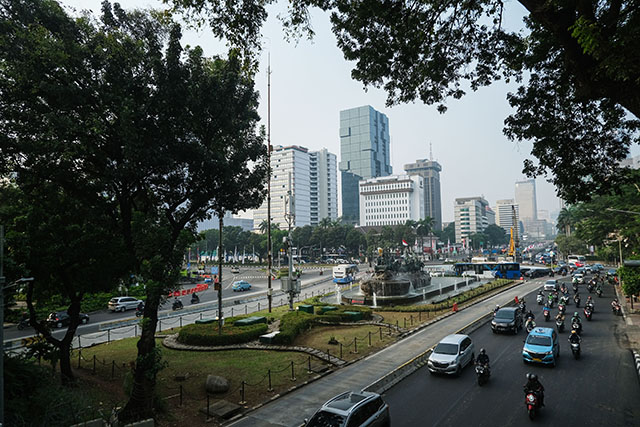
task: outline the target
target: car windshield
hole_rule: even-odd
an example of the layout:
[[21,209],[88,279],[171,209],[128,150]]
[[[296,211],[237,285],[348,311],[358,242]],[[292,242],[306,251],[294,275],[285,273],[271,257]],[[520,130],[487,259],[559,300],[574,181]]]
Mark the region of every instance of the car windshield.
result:
[[305,426],[310,427],[339,427],[343,425],[345,420],[345,417],[337,414],[325,411],[318,411]]
[[118,303],[118,298],[112,298],[110,301],[110,303]]
[[513,311],[509,311],[505,310],[506,311],[499,310],[496,314],[496,319],[512,320],[514,316],[513,315]]
[[458,345],[456,344],[444,343],[439,343],[436,347],[434,351],[434,353],[449,355],[456,355],[458,352]]
[[540,346],[550,346],[551,344],[551,338],[547,336],[531,335],[527,338],[527,344],[535,345]]

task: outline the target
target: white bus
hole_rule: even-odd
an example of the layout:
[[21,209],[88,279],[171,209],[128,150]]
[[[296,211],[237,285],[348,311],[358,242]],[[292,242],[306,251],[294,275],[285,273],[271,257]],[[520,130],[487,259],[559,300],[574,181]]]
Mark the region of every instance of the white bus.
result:
[[343,264],[333,267],[333,275],[335,283],[343,284],[347,284],[353,282],[357,273],[359,270],[357,264]]

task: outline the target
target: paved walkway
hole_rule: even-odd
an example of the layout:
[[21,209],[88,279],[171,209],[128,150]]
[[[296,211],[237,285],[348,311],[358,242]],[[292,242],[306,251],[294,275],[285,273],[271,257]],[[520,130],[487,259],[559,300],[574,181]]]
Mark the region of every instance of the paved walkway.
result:
[[252,411],[237,421],[229,424],[236,427],[255,427],[298,426],[326,401],[340,392],[346,390],[361,390],[372,385],[422,354],[428,349],[434,346],[445,336],[468,326],[492,311],[496,304],[503,305],[514,300],[514,297],[524,295],[539,287],[543,281],[536,280],[523,283],[462,310],[454,315],[448,316],[446,321],[425,328],[376,353],[349,365],[301,388],[264,405]]
[[626,333],[630,350],[633,352],[635,360],[635,365],[637,369],[639,378],[640,380],[640,300],[633,302],[633,309],[631,309],[630,301],[623,297],[620,287],[616,285],[616,292],[618,296],[618,300],[623,304],[623,314],[626,326]]

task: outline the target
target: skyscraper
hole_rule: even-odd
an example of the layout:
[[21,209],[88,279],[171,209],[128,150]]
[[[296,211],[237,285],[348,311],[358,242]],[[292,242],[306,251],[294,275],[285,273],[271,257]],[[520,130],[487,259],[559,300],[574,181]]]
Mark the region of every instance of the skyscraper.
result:
[[342,215],[343,221],[353,224],[357,224],[360,218],[359,205],[359,180],[391,175],[392,169],[390,163],[389,140],[389,123],[386,115],[377,111],[370,106],[362,106],[340,111],[340,134],[341,156],[339,167],[341,172],[342,188]]
[[467,198],[456,198],[454,207],[455,229],[455,238],[457,243],[463,243],[463,240],[467,240],[467,245],[469,244],[468,239],[472,234],[481,232],[489,225],[489,221],[487,215],[488,202],[482,197],[469,197]]
[[[510,229],[518,224],[520,220],[519,215],[519,206],[515,204],[513,199],[506,199],[502,200],[498,200],[496,203],[496,224],[504,229],[507,234],[510,233]],[[515,225],[514,222],[514,210],[515,212]],[[520,230],[513,230],[517,232]]]
[[336,220],[338,216],[337,199],[338,192],[337,185],[337,162],[336,155],[329,152],[326,148],[321,150],[309,153],[310,159],[310,185],[311,193],[310,197],[311,209],[311,225],[317,225],[322,219],[327,218],[332,220]]
[[439,174],[442,169],[440,164],[436,161],[424,159],[418,159],[415,163],[407,164],[403,167],[409,176],[416,175],[425,178],[424,189],[425,216],[433,218],[433,228],[436,230],[442,230],[442,214],[440,184],[440,176]]
[[530,180],[516,181],[515,186],[515,196],[516,202],[519,206],[520,212],[519,210],[520,217],[523,221],[536,220],[537,218],[536,188],[534,179],[528,179]]

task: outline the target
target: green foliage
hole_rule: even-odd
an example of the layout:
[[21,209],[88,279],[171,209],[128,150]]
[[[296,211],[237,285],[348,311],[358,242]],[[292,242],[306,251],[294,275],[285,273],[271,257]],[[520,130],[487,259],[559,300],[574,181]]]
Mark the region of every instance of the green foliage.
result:
[[338,305],[336,310],[327,311],[321,312],[317,309],[318,320],[337,323],[338,322],[350,322],[354,320],[349,316],[344,314],[344,312],[360,312],[362,315],[362,320],[370,320],[372,317],[372,309],[368,307],[364,306],[356,305]]
[[556,238],[555,242],[558,248],[558,251],[565,257],[571,254],[580,254],[586,252],[586,243],[574,235],[568,236],[560,234]]
[[274,344],[291,344],[298,335],[310,329],[316,316],[305,312],[297,311],[293,311],[287,313],[282,316],[280,326],[280,333],[274,337]]
[[640,267],[635,267],[624,266],[618,269],[618,274],[622,282],[622,290],[625,296],[635,295],[640,295]]
[[194,324],[183,327],[178,334],[178,341],[183,344],[189,345],[210,346],[219,346],[246,343],[257,339],[268,331],[268,327],[265,323],[243,326],[233,326],[233,319],[237,320],[240,318],[228,318],[222,329],[222,335],[218,334],[218,323],[206,324]]

